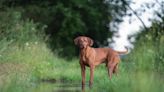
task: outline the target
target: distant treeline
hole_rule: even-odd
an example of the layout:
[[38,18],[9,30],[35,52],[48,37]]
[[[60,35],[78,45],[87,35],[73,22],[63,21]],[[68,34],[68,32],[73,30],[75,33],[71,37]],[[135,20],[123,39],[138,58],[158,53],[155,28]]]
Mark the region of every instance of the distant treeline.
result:
[[[115,24],[115,28],[118,23],[122,21],[122,17],[127,14],[126,13],[127,9],[126,5],[131,2],[127,2],[130,0],[1,0],[0,3],[0,15],[2,20],[4,20],[5,21],[1,21],[1,28],[0,28],[1,38],[10,36],[8,34],[14,38],[16,36],[21,35],[26,38],[21,38],[26,40],[27,36],[28,33],[31,36],[28,38],[33,39],[33,37],[31,37],[34,33],[38,33],[42,30],[41,34],[45,34],[44,36],[46,41],[47,41],[49,47],[55,52],[62,56],[71,57],[75,55],[76,54],[77,56],[77,51],[74,46],[73,43],[73,39],[78,36],[81,35],[85,35],[91,37],[95,41],[94,45],[95,47],[108,45],[107,38],[111,37],[113,33],[109,27],[109,23],[113,22]],[[20,33],[16,28],[21,26],[23,26],[22,27],[21,32],[25,32],[26,33]],[[23,28],[28,26],[28,24],[28,23],[32,23],[30,27],[28,28]],[[33,23],[34,25],[34,29],[36,28],[37,30],[30,29],[33,27]],[[10,27],[11,29],[16,31],[10,31]]]

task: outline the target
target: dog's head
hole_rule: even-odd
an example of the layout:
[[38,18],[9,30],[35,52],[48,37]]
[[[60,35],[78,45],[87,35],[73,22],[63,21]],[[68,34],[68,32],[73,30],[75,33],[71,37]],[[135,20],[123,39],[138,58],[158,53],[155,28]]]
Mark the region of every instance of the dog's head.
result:
[[74,39],[74,41],[75,45],[79,46],[80,49],[86,48],[88,46],[92,46],[93,44],[93,40],[91,38],[83,36],[80,36]]

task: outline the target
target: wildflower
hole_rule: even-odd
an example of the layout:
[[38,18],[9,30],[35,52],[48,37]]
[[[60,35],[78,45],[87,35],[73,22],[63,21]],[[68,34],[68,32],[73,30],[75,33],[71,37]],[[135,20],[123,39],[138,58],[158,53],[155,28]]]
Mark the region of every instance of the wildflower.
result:
[[24,44],[27,46],[29,46],[29,43],[27,42]]
[[33,26],[32,28],[33,32],[35,29]]
[[36,45],[39,43],[36,41],[35,44]]

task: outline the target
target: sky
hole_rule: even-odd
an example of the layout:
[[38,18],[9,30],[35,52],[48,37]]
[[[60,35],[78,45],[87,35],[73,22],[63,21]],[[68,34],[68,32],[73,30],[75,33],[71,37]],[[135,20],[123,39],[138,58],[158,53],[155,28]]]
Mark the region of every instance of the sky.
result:
[[[129,41],[127,39],[128,35],[131,35],[138,32],[141,32],[139,31],[141,27],[143,27],[141,23],[137,18],[135,15],[132,15],[131,19],[132,21],[130,25],[129,22],[129,18],[130,20],[129,16],[126,16],[122,19],[124,20],[119,26],[118,34],[116,35],[119,35],[119,38],[115,37],[113,37],[113,40],[116,42],[110,45],[112,46],[115,50],[125,50],[125,46],[128,46],[129,48],[133,48],[133,45],[129,43]],[[149,27],[151,24],[151,22],[147,20],[150,18],[154,18],[153,11],[158,9],[157,7],[159,6],[155,6],[154,8],[150,10],[150,9],[148,10],[147,8],[146,12],[143,13],[140,17],[144,22],[147,27]],[[134,11],[135,10],[136,10],[141,8],[141,4],[148,3],[152,3],[156,1],[154,0],[132,0],[134,3],[130,5]]]

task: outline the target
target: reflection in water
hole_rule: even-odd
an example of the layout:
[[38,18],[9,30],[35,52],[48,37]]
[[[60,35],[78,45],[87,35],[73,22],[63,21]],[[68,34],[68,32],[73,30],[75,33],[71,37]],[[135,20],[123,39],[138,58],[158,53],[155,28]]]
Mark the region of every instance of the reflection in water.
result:
[[79,83],[64,82],[58,82],[54,80],[55,81],[51,81],[47,80],[45,82],[45,80],[41,82],[31,91],[34,92],[82,92],[81,87],[80,81]]

